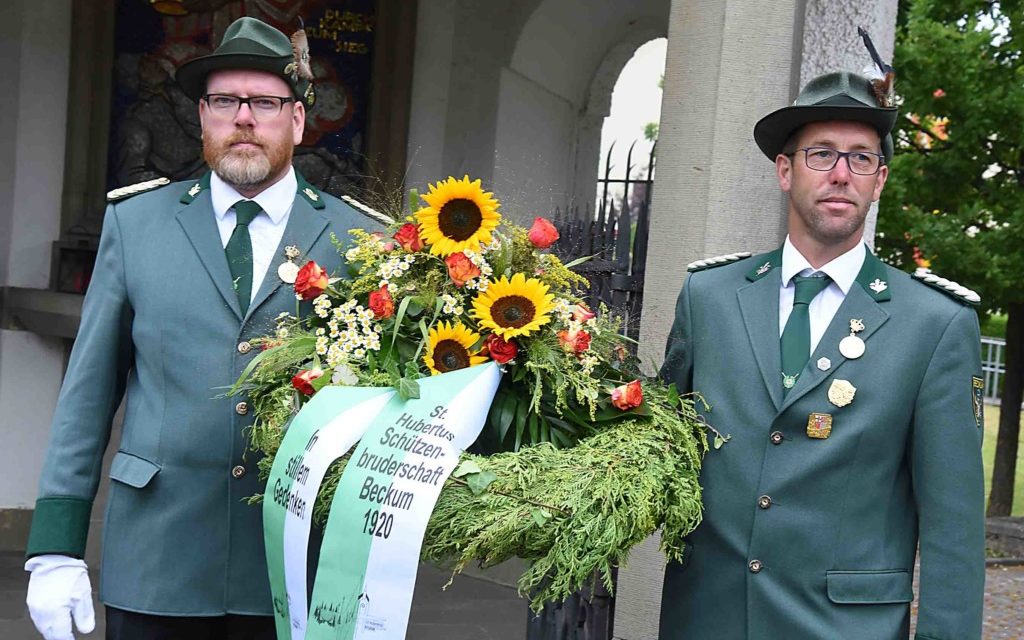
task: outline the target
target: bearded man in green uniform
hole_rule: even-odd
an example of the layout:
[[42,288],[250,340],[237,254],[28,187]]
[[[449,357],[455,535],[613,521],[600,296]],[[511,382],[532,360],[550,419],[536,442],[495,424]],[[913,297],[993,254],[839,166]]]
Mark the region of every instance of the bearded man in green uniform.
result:
[[330,236],[346,239],[348,230],[371,222],[345,203],[310,186],[292,167],[293,148],[301,141],[307,109],[315,102],[308,52],[278,30],[247,16],[229,26],[217,51],[183,64],[176,80],[198,106],[206,160],[212,170],[200,179],[171,185],[160,179],[111,192],[93,278],[55,415],[29,542],[26,568],[32,572],[27,600],[33,622],[47,640],[72,640],[71,619],[82,633],[93,628],[91,588],[83,559],[91,510],[113,416],[124,394],[127,400],[122,436],[109,473],[112,481],[105,519],[100,598],[107,606],[107,637],[177,639],[274,638],[273,607],[264,558],[261,510],[245,503],[246,498],[262,491],[243,431],[253,422],[245,397],[223,398],[223,391],[257,355],[250,339],[273,333],[278,314],[296,311],[294,280],[300,261],[313,260],[331,270],[341,266]]
[[759,147],[775,164],[780,188],[789,195],[787,236],[783,246],[764,255],[735,254],[694,262],[679,298],[662,374],[681,389],[700,392],[711,406],[706,421],[732,438],[706,459],[702,475],[706,517],[688,541],[684,562],[666,567],[660,640],[807,639],[891,640],[908,637],[916,553],[921,553],[917,640],[980,639],[984,575],[984,543],[980,342],[974,292],[923,270],[912,277],[880,262],[862,242],[866,212],[883,191],[892,154],[890,132],[898,114],[883,86],[853,73],[831,73],[809,81],[794,104],[762,118],[753,131]]

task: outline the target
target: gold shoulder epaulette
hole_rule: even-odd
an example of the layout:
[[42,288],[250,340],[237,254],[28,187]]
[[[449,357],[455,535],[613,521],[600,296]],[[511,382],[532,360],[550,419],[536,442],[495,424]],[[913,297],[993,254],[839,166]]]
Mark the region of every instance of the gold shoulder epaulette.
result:
[[919,268],[912,275],[913,278],[954,298],[972,305],[978,305],[981,301],[980,295],[974,291],[955,282],[939,276],[924,268]]
[[358,211],[380,223],[386,225],[393,225],[396,221],[389,216],[379,212],[365,204],[347,195],[342,195],[341,200],[353,207]]
[[108,192],[107,197],[108,202],[113,202],[169,184],[170,180],[164,177],[154,179],[122,187],[117,188]]
[[740,252],[736,253],[722,255],[695,261],[691,263],[687,266],[687,271],[691,273],[731,263],[751,256],[752,252]]

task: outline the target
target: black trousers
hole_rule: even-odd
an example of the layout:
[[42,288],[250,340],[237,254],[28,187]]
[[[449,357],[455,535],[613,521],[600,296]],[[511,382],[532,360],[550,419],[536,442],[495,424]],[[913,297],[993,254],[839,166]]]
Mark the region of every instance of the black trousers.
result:
[[106,606],[106,640],[276,640],[276,635],[273,616],[255,616],[229,615],[214,617],[177,617],[142,614]]

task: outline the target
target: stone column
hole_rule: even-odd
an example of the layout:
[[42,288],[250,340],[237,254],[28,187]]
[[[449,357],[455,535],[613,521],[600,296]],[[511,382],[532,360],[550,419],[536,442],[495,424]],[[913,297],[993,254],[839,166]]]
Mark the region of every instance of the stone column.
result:
[[[771,3],[752,3],[739,0],[673,0],[671,15],[659,143],[640,338],[640,355],[645,362],[660,364],[677,297],[685,277],[684,264],[700,258],[738,251],[765,251],[777,246],[785,235],[785,199],[778,186],[772,162],[766,160],[753,142],[753,125],[764,115],[793,101],[802,83],[821,72],[839,68],[860,71],[869,59],[855,31],[860,24],[869,30],[884,59],[891,59],[897,0],[875,0],[852,6],[819,0],[782,0]],[[657,638],[664,561],[654,537],[633,550],[628,564],[620,570],[615,612],[615,637],[624,640],[648,640]]]
[[[59,238],[64,170],[72,9],[71,0],[40,1],[14,0],[0,4],[0,70],[6,82],[0,103],[0,286],[44,289],[48,288],[52,242]],[[0,549],[23,548],[29,517],[34,504],[45,445],[63,371],[65,347],[61,340],[19,331],[0,329],[0,431],[5,445],[0,446],[0,465],[6,480],[0,484]]]

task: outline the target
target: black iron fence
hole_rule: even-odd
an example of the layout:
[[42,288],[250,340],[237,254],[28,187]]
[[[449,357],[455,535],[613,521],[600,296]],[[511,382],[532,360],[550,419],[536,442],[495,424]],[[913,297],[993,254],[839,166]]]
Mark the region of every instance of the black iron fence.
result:
[[623,332],[633,339],[638,339],[640,312],[642,307],[644,272],[647,255],[650,208],[655,166],[655,147],[649,153],[647,167],[638,171],[633,162],[634,142],[628,151],[625,171],[622,177],[613,177],[612,155],[614,143],[605,158],[603,175],[598,181],[598,198],[593,206],[575,207],[556,211],[553,217],[561,237],[555,248],[556,253],[564,262],[587,256],[591,258],[576,268],[591,282],[587,297],[591,307],[596,309],[602,302],[624,319]]
[[[647,254],[650,210],[655,164],[655,148],[649,153],[647,167],[634,173],[637,168],[633,163],[634,142],[630,147],[623,177],[613,177],[612,146],[605,159],[603,175],[598,181],[598,196],[593,207],[589,205],[556,211],[553,220],[561,235],[554,252],[565,262],[584,257],[591,257],[576,269],[591,281],[586,301],[595,310],[602,303],[623,319],[623,333],[636,340],[639,334],[639,324],[643,298],[644,273]],[[614,620],[614,598],[597,575],[592,586],[559,603],[548,603],[538,617],[530,613],[527,634],[528,640],[611,640]]]

